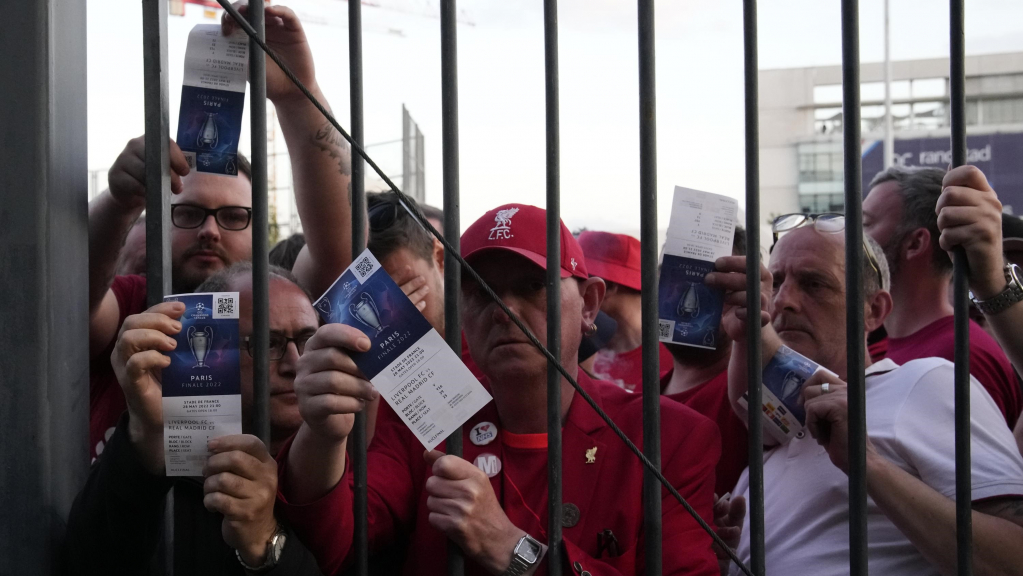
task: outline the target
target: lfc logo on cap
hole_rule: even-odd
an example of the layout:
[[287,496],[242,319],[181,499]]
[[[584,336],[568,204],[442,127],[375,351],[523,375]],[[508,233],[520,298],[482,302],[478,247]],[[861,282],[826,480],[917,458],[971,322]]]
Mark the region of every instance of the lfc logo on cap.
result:
[[480,422],[471,429],[469,436],[470,436],[470,440],[474,445],[481,446],[489,444],[495,440],[498,432],[496,426],[490,422]]
[[497,212],[495,216],[495,227],[491,229],[490,234],[488,239],[492,240],[505,239],[510,239],[514,236],[510,233],[511,219],[519,210],[519,208],[509,208]]

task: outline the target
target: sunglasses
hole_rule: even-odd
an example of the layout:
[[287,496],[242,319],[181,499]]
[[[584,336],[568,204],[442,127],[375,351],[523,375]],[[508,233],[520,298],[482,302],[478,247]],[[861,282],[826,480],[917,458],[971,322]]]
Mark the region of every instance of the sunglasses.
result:
[[[397,221],[399,217],[406,217],[411,218],[425,231],[426,229],[405,205],[400,199],[395,201],[382,201],[369,208],[367,212],[370,230],[372,232],[380,232],[389,228]],[[407,211],[407,216],[401,216],[401,210]]]
[[[773,243],[771,249],[773,251],[774,246],[778,241],[781,233],[812,224],[817,231],[824,234],[833,234],[841,232],[845,229],[846,220],[843,214],[830,212],[817,214],[794,213],[779,216],[773,220],[772,227]],[[884,290],[885,286],[880,268],[875,256],[864,239],[863,248],[869,264],[877,276],[878,286]]]

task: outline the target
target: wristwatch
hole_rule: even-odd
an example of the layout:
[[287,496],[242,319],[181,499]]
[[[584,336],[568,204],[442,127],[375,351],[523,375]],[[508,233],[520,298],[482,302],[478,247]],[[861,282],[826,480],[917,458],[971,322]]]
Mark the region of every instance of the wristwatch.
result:
[[525,534],[518,542],[513,550],[511,562],[508,568],[503,572],[501,576],[520,576],[539,562],[543,549],[542,544],[527,534]]
[[1004,271],[1007,285],[1003,291],[993,297],[983,300],[979,300],[971,296],[972,301],[982,313],[989,316],[1002,312],[1014,304],[1023,300],[1023,282],[1021,282],[1021,268],[1015,264],[1010,263],[1005,266]]
[[286,541],[286,531],[282,525],[278,524],[277,529],[267,543],[266,552],[266,557],[262,565],[257,567],[249,566],[242,558],[241,554],[235,549],[237,559],[245,570],[251,573],[260,573],[268,571],[277,566],[281,558]]

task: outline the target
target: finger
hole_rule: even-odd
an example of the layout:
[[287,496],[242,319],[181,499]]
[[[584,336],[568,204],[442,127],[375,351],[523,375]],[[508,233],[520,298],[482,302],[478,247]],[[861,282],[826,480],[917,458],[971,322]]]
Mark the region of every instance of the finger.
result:
[[723,290],[727,293],[733,293],[746,290],[747,286],[746,274],[743,272],[729,272],[715,271],[707,274],[704,280],[705,284],[714,288]]
[[451,534],[459,529],[459,524],[455,519],[448,515],[436,512],[430,512],[428,519],[429,522],[432,527],[444,534]]
[[230,472],[220,472],[218,473],[206,475],[203,485],[204,494],[208,494],[217,492],[240,499],[246,499],[254,496],[253,482],[251,480]]
[[211,455],[207,460],[203,468],[203,476],[207,477],[223,473],[230,473],[252,481],[258,480],[262,477],[263,463],[259,458],[241,450],[232,450]]
[[169,142],[169,152],[170,166],[173,173],[182,176],[187,175],[190,171],[185,155],[175,141],[172,138]]
[[363,400],[356,398],[331,394],[322,394],[320,395],[310,396],[299,404],[300,412],[305,421],[321,421],[332,416],[354,414],[362,411],[366,404]]
[[301,376],[300,378],[296,378],[295,389],[297,394],[301,397],[311,397],[321,395],[330,395],[353,398],[363,402],[371,402],[380,396],[371,383],[363,379],[337,371],[324,371]]
[[359,378],[365,378],[347,351],[337,348],[324,348],[316,350],[309,350],[308,345],[296,368],[297,374],[302,375],[331,371],[336,371],[355,376]]
[[991,188],[986,177],[983,172],[976,167],[971,165],[963,165],[950,170],[945,175],[942,182],[942,187],[958,186],[975,189],[975,190],[990,191]]
[[938,243],[941,248],[946,251],[952,251],[955,247],[970,245],[979,240],[990,242],[994,247],[990,249],[996,261],[1000,259],[1002,253],[1001,236],[991,237],[990,230],[986,225],[978,223],[977,224],[960,226],[943,230],[938,239]]
[[[400,283],[401,290],[407,295],[409,295],[426,285],[426,279],[421,275],[417,275],[406,280]],[[406,271],[411,271],[411,267],[406,266]]]
[[479,471],[477,467],[463,459],[453,455],[443,455],[434,461],[432,468],[433,474],[442,478],[453,480],[461,480],[471,478],[475,473]]
[[729,524],[732,526],[737,526],[741,527],[743,521],[746,515],[747,510],[745,497],[740,495],[732,499],[729,506]]
[[169,366],[171,361],[170,357],[156,350],[150,350],[136,353],[130,356],[125,363],[125,372],[129,380],[128,385],[133,385],[146,374],[158,369],[161,370]]
[[145,191],[145,160],[134,155],[121,155],[115,162],[108,174],[108,185],[111,189],[122,190],[130,194],[142,196]]
[[117,342],[117,352],[121,357],[126,359],[137,353],[152,350],[166,352],[173,350],[177,347],[177,341],[173,338],[158,330],[146,329],[134,329],[123,333]]
[[264,443],[256,436],[249,434],[236,434],[211,439],[208,443],[208,449],[215,454],[231,451],[240,451],[249,454],[264,464],[268,464],[274,461]]
[[158,331],[168,336],[172,336],[178,334],[182,328],[180,321],[166,314],[159,312],[145,312],[140,314],[135,314],[127,317],[121,327],[120,336],[122,337],[128,332],[134,330],[151,330]]
[[428,496],[427,501],[427,509],[432,513],[436,513],[454,518],[465,518],[469,513],[469,506],[466,500],[462,500],[432,496]]
[[426,480],[425,489],[428,495],[440,498],[456,499],[466,497],[467,493],[463,484],[464,480],[452,480],[432,475]]
[[804,384],[802,393],[802,397],[804,404],[810,400],[824,395],[823,388],[824,383],[829,383],[829,394],[843,391],[848,385],[836,376],[828,371],[822,370],[817,370]]
[[446,454],[437,450],[428,450],[424,452],[424,458],[427,464],[431,469],[438,459],[439,459]]
[[305,348],[306,355],[311,351],[332,347],[361,352],[369,351],[371,345],[369,338],[362,332],[356,328],[343,324],[331,323],[320,327],[317,331],[307,342]]
[[231,519],[239,518],[242,514],[245,507],[244,503],[239,499],[220,492],[212,492],[204,495],[203,502],[206,509],[212,512],[219,513],[226,518]]

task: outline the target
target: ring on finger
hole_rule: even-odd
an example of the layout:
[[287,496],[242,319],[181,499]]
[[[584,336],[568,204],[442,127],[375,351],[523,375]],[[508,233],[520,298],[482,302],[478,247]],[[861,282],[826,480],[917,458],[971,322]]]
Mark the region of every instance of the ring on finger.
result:
[[831,384],[826,382],[821,385],[821,388],[822,394],[827,394],[831,392],[830,385]]

